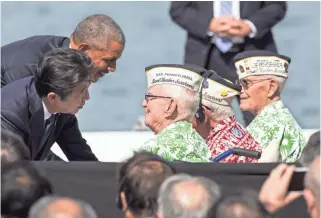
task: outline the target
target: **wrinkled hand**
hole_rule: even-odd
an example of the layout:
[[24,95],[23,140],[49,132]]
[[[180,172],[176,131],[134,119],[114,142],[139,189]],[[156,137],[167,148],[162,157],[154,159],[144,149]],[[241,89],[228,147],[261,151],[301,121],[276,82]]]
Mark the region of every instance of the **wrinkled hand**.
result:
[[218,34],[223,37],[225,36],[229,36],[227,35],[228,31],[232,28],[232,23],[236,20],[234,16],[228,15],[229,16],[214,17],[211,22],[209,28],[209,30]]
[[228,30],[227,35],[231,37],[244,37],[248,36],[251,32],[252,31],[251,27],[248,23],[241,19],[240,20],[236,20],[232,21],[231,26],[232,27]]
[[295,169],[295,166],[289,166],[285,164],[281,164],[272,170],[269,176],[264,183],[260,191],[259,196],[260,201],[264,204],[267,210],[271,213],[273,213],[282,207],[293,201],[293,200],[297,198],[302,194],[299,192],[291,192],[287,194],[287,191]]

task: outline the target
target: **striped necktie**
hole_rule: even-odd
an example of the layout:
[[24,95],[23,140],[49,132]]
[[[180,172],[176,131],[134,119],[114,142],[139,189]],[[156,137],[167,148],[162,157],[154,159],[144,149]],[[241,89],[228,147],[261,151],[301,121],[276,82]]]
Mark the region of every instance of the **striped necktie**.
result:
[[[226,38],[228,37],[223,38],[218,36],[217,35],[215,39],[216,45],[216,46],[221,52],[225,53],[232,48],[233,44],[231,38]],[[220,4],[220,15],[218,16],[231,15],[232,15],[232,1],[221,1]]]

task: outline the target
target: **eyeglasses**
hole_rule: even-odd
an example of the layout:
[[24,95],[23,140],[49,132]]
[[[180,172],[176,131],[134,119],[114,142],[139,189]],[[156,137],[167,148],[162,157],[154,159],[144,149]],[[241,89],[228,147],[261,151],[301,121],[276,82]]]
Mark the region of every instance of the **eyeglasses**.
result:
[[236,80],[236,84],[238,84],[242,86],[243,88],[247,89],[254,84],[257,83],[267,80],[269,80],[272,78],[265,78],[267,79],[257,80],[249,81],[244,79],[238,80]]
[[173,99],[171,97],[161,96],[154,95],[150,94],[145,94],[145,99],[147,103],[150,99],[151,100],[158,98]]

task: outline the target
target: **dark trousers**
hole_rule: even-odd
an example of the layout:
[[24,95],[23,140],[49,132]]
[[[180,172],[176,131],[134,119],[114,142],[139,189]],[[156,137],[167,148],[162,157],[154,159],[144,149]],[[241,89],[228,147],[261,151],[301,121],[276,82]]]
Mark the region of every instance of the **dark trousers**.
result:
[[[237,53],[242,52],[242,48],[240,47],[233,47],[230,52],[224,53],[223,53],[218,49],[217,49],[215,45],[212,45],[208,52],[207,58],[205,64],[205,68],[209,70],[213,70],[217,73],[224,78],[229,80],[234,83],[238,78],[234,64],[233,59],[233,58]],[[254,115],[248,112],[242,111],[243,118],[246,126],[248,126],[253,119],[254,119]],[[238,103],[240,103],[240,99],[238,95],[237,97]]]

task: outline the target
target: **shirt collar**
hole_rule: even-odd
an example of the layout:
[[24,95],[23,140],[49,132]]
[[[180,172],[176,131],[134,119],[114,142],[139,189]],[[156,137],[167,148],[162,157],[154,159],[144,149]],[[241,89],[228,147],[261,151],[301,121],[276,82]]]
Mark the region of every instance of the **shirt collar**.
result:
[[273,102],[264,107],[260,113],[259,113],[257,117],[259,116],[262,117],[260,116],[265,116],[267,114],[271,114],[269,113],[273,112],[277,113],[278,110],[284,108],[284,105],[282,101],[280,99],[279,101]]
[[49,113],[48,109],[47,111],[47,108],[43,101],[42,101],[44,112],[44,120],[47,120],[49,118],[51,118],[49,117],[53,114]]
[[229,126],[234,123],[236,122],[236,120],[235,116],[231,116],[229,117],[224,119],[218,123],[210,133],[206,139],[207,142],[210,138],[214,137],[212,136],[219,132],[227,126]]
[[171,124],[167,127],[162,130],[155,135],[159,135],[161,133],[172,130],[173,129],[177,128],[177,126],[182,125],[180,126],[184,126],[188,128],[192,129],[192,125],[189,121],[185,120],[179,120],[181,121],[177,121]]

